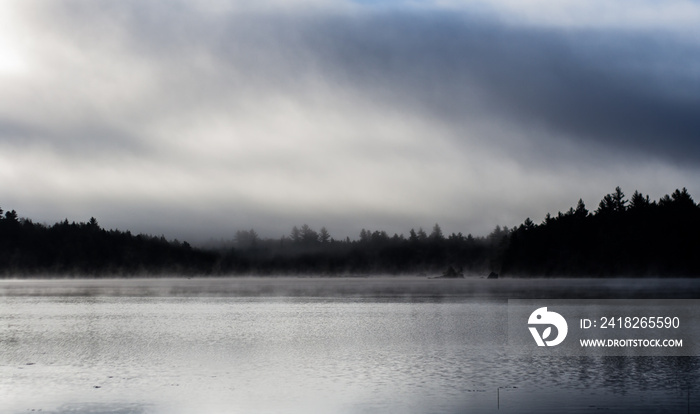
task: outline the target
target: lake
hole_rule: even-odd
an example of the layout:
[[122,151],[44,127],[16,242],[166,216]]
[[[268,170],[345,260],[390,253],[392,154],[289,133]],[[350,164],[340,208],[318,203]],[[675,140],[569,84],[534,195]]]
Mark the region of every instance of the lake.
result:
[[697,298],[700,286],[696,280],[562,280],[487,280],[483,279],[437,280],[406,278],[286,278],[78,280],[0,280],[0,413],[307,413],[487,413],[688,412],[700,408],[700,357],[561,357],[516,354],[507,348],[507,298]]

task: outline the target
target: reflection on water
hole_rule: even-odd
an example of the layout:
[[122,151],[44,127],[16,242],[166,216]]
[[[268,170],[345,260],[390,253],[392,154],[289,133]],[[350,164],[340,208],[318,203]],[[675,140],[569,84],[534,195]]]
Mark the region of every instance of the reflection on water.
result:
[[393,412],[397,413],[526,412],[684,412],[700,405],[700,400],[692,390],[698,389],[700,360],[693,357],[529,357],[507,353],[507,304],[502,299],[466,298],[445,301],[428,298],[211,297],[49,296],[8,296],[0,298],[0,413],[22,413],[34,410],[52,413],[239,413],[259,412],[290,413],[348,413]]

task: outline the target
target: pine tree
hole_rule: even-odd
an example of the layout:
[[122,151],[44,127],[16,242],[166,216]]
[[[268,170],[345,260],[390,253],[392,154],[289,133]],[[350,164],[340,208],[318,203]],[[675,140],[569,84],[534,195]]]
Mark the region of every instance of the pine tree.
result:
[[651,204],[648,194],[645,198],[639,191],[635,191],[630,200],[629,209],[633,210],[637,210],[649,207]]
[[612,193],[613,207],[614,212],[619,213],[624,212],[626,209],[627,200],[624,199],[624,194],[619,186],[616,188],[614,193]]
[[579,199],[577,205],[576,209],[574,211],[574,216],[578,217],[579,218],[584,218],[588,216],[589,212],[586,208],[584,203],[582,199]]
[[323,227],[320,229],[319,236],[319,241],[322,243],[328,243],[330,239],[330,235],[328,231],[325,227]]
[[430,239],[435,240],[443,240],[444,236],[440,227],[437,223],[434,226],[430,235]]
[[294,226],[292,229],[290,236],[291,239],[293,243],[300,243],[302,239],[301,236],[301,232],[297,226]]

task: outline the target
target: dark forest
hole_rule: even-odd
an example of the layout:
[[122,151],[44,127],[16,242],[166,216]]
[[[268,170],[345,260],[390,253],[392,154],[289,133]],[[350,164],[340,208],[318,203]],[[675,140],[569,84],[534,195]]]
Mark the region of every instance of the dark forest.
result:
[[429,232],[411,229],[407,237],[378,230],[361,230],[358,239],[335,240],[324,227],[317,231],[306,225],[293,227],[289,235],[276,239],[261,238],[254,229],[237,231],[231,242],[209,247],[193,247],[187,242],[102,228],[95,218],[79,223],[64,221],[51,225],[40,224],[19,216],[15,210],[0,213],[0,277],[105,277],[269,275],[322,275],[327,276],[401,274],[436,276],[450,270],[453,275],[484,276],[492,272],[511,277],[601,277],[626,276],[657,277],[694,277],[700,274],[700,208],[685,188],[655,201],[637,191],[628,199],[619,187],[603,197],[595,211],[589,211],[582,200],[563,214],[549,215],[538,225],[528,218],[520,225],[512,228],[497,226],[489,235],[477,237],[460,233],[445,235],[437,223]]

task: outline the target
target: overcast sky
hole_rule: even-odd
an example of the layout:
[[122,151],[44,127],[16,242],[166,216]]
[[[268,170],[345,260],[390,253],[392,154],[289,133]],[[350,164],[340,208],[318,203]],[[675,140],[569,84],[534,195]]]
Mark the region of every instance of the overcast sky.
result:
[[296,225],[326,226],[335,238],[356,238],[361,228],[408,234],[409,229],[440,224],[445,232],[484,235],[498,225],[514,226],[528,217],[539,223],[547,212],[565,211],[582,197],[591,211],[618,184],[630,197],[635,188],[655,199],[684,186],[700,200],[700,2],[675,0],[483,0],[479,1],[215,0],[53,0],[3,0],[0,4],[0,206],[40,222],[85,221],[95,215],[102,226],[196,241],[233,237],[234,230],[255,228],[262,236],[279,237]]

